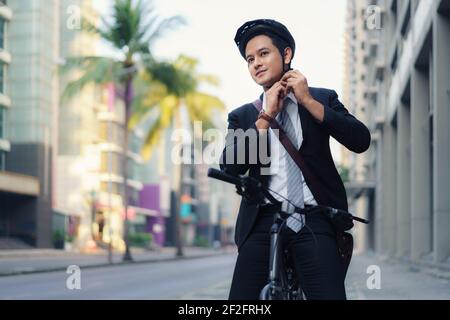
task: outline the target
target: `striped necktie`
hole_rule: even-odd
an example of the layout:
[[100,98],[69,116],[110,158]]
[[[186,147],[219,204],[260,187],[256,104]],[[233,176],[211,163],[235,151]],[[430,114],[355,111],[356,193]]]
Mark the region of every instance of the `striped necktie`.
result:
[[[288,153],[286,157],[287,192],[287,196],[288,200],[298,207],[303,208],[304,206],[303,179],[302,173],[300,169]],[[286,97],[284,104],[283,109],[280,115],[281,126],[290,140],[293,146],[298,150],[299,148],[299,142],[291,119],[287,111],[288,104],[295,104],[292,100]],[[295,232],[299,232],[305,223],[304,216],[296,213],[287,219],[287,226]]]

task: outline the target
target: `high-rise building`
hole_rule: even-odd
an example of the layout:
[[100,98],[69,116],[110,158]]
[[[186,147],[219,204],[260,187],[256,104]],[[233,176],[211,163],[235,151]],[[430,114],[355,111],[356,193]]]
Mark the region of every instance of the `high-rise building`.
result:
[[[141,137],[138,130],[130,130],[128,150],[124,151],[125,114],[123,101],[117,97],[121,89],[111,83],[103,86],[88,85],[69,101],[61,101],[59,116],[59,144],[56,180],[59,186],[55,190],[57,200],[56,216],[65,220],[65,232],[75,236],[75,244],[77,248],[88,249],[93,246],[101,246],[110,243],[116,248],[123,249],[124,221],[125,216],[123,205],[124,177],[123,158],[125,153],[128,159],[128,214],[131,232],[145,232],[146,217],[154,212],[139,206],[138,192],[144,187],[137,174],[137,168],[142,161],[139,152]],[[61,20],[60,34],[61,44],[61,61],[71,57],[90,56],[100,56],[104,54],[99,48],[99,37],[82,31],[74,15],[78,14],[84,19],[89,19],[91,24],[98,25],[98,15],[94,10],[92,0],[62,0],[60,4]],[[76,78],[82,70],[75,70],[73,74],[61,79],[61,93],[71,79]]]
[[[61,100],[63,90],[69,81],[78,76],[78,71],[68,75],[61,75],[58,70],[66,58],[73,56],[91,56],[97,54],[98,38],[81,31],[82,19],[89,19],[94,25],[98,19],[91,0],[80,0],[24,1],[12,0],[0,7],[0,183],[0,237],[17,237],[36,247],[53,247],[57,230],[60,235],[75,236],[77,247],[82,248],[94,239],[104,244],[114,237],[117,247],[123,247],[123,203],[122,199],[123,171],[121,167],[123,150],[123,106],[118,105],[114,112],[109,110],[107,89],[89,86],[77,93],[73,100]],[[131,174],[129,180],[131,212],[148,214],[147,210],[138,208],[137,194],[143,185]],[[136,135],[134,131],[130,134],[129,165],[132,173],[140,160],[136,152]],[[115,226],[113,232],[109,233],[111,221]],[[109,172],[116,169],[120,172]]]
[[[44,2],[11,0],[0,7],[2,28],[2,41],[8,50],[2,52],[2,66],[1,70],[2,90],[7,94],[3,96],[3,106],[10,104],[7,111],[7,130],[9,145],[6,155],[2,152],[2,167],[5,171],[20,174],[19,176],[6,173],[10,188],[14,192],[7,191],[3,198],[1,221],[6,228],[6,235],[19,237],[32,245],[43,247],[51,247],[52,195],[52,165],[55,143],[53,137],[56,137],[55,117],[58,106],[58,78],[55,72],[55,63],[59,57],[58,37],[59,21],[59,13],[56,9],[57,0]],[[21,191],[30,188],[34,191],[27,194]]]
[[448,62],[450,55],[450,0],[381,0],[365,2],[365,32],[363,37],[369,44],[363,67],[366,73],[364,83],[364,103],[367,109],[367,119],[373,140],[367,163],[367,176],[376,178],[374,207],[368,206],[368,212],[374,210],[373,226],[369,238],[373,239],[369,246],[380,254],[405,258],[417,262],[430,263],[436,266],[449,263],[450,255],[450,200],[448,193],[450,182],[450,130],[448,124],[450,117],[450,70]]
[[[23,170],[18,166],[11,165],[13,160],[10,155],[13,151],[13,157],[17,156],[16,149],[17,136],[13,135],[11,121],[15,118],[12,112],[13,103],[11,97],[17,98],[16,90],[12,86],[16,78],[11,74],[11,70],[17,68],[17,64],[11,65],[13,61],[12,55],[18,53],[15,42],[10,40],[10,35],[18,32],[16,28],[11,26],[14,15],[12,10],[14,3],[8,5],[6,1],[0,1],[0,8],[0,248],[21,247],[27,247],[24,241],[31,245],[36,244],[38,237],[36,219],[26,214],[28,210],[38,211],[47,206],[39,203],[39,199],[44,199],[39,179],[35,174],[36,170]],[[42,237],[45,228],[40,228],[40,243],[45,243],[46,239]],[[35,160],[36,168],[39,164]],[[16,19],[21,19],[20,14]],[[29,95],[29,90],[24,92]]]
[[[366,23],[367,5],[365,1],[351,0],[347,0],[345,47],[344,85],[343,102],[351,114],[355,115],[362,122],[367,125],[369,115],[371,111],[368,107],[366,101],[366,80],[369,71],[366,65],[367,58],[373,48],[376,44],[377,39],[367,37],[367,27]],[[358,216],[371,220],[374,213],[373,208],[374,204],[374,179],[370,174],[368,163],[373,151],[373,143],[371,148],[363,154],[356,154],[351,152],[343,147],[341,147],[341,167],[347,173],[345,177],[348,181],[344,181],[348,195],[349,211]],[[368,226],[359,224],[356,224],[353,231],[355,239],[355,248],[357,251],[372,247],[370,235],[371,235],[370,229],[372,224]]]

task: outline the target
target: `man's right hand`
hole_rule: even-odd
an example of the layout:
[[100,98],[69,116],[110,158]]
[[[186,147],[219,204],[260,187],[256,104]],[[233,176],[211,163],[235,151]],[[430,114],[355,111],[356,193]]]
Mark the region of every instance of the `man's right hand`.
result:
[[287,94],[287,89],[285,85],[283,85],[280,81],[275,83],[274,83],[270,89],[266,91],[266,113],[273,118],[275,118],[282,109],[284,99]]

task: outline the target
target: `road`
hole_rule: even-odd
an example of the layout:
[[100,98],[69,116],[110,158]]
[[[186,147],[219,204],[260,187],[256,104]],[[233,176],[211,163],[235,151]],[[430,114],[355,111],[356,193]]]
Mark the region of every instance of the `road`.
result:
[[68,289],[66,283],[71,274],[61,271],[12,276],[0,278],[0,299],[118,299],[122,300],[131,299],[226,299],[236,256],[232,254],[203,258],[106,267],[80,270],[80,289]]
[[[67,279],[73,275],[60,271],[0,277],[0,299],[88,299],[116,299],[125,300],[129,299],[174,300],[218,300],[227,299],[231,279],[235,261],[237,255],[232,253],[191,259],[178,260],[81,269],[80,283],[81,289],[67,289]],[[450,300],[450,281],[448,277],[436,277],[437,273],[417,266],[375,256],[366,254],[362,255],[354,255],[346,280],[347,298],[351,300],[372,300],[377,299],[390,300],[427,299]],[[374,271],[378,270],[378,285],[369,286],[370,278],[374,276]]]

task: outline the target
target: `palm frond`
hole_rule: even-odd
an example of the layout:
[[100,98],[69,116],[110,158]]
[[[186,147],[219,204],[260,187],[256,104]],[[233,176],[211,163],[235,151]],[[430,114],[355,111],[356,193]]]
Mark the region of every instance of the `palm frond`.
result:
[[166,62],[158,62],[150,61],[146,63],[146,68],[149,73],[154,81],[158,81],[164,84],[167,88],[169,93],[176,95],[180,97],[185,96],[189,92],[195,89],[197,85],[196,81],[191,74],[180,69],[175,66],[174,64]]
[[[174,16],[167,18],[158,21],[156,27],[149,29],[145,29],[149,31],[143,36],[142,43],[147,43],[150,47],[154,42],[154,41],[166,34],[166,32],[171,31],[181,25],[187,24],[184,18],[180,16]],[[143,26],[144,30],[147,26]]]
[[162,100],[167,96],[167,90],[165,86],[159,83],[153,83],[149,86],[144,87],[139,81],[145,81],[141,79],[139,80],[136,79],[134,85],[136,89],[135,93],[136,93],[132,106],[132,114],[129,121],[129,128],[132,129],[136,127],[140,122],[145,121],[149,113],[157,107]]
[[168,96],[161,104],[160,115],[153,125],[149,130],[144,143],[141,150],[141,154],[146,161],[150,159],[155,147],[156,147],[164,130],[168,128],[171,123],[173,118],[174,112],[177,112],[178,102],[176,98],[172,96],[172,97]]
[[110,43],[114,44],[114,40],[110,32],[111,28],[111,27],[107,21],[102,16],[101,21],[102,26],[100,27],[94,25],[87,17],[82,19],[82,25],[81,23],[82,30],[90,34],[97,35],[99,36],[106,41]]
[[69,81],[64,90],[62,96],[62,100],[65,101],[71,98],[84,88],[87,84],[103,84],[111,82],[117,82],[122,67],[120,63],[110,58],[104,57],[72,57],[67,59],[65,64],[60,69],[61,74],[67,74],[71,71],[81,74],[74,79]]
[[124,47],[128,47],[131,41],[135,36],[136,32],[138,31],[138,27],[140,23],[140,13],[139,2],[137,6],[133,6],[133,5],[131,0],[116,0],[114,4],[113,11],[113,17],[114,21],[111,27],[111,32],[112,38],[114,42],[119,49],[123,49]]
[[224,104],[219,98],[205,93],[197,92],[192,92],[185,97],[185,102],[189,116],[191,121],[200,121],[205,122],[209,121],[212,117],[214,111],[224,112],[226,108]]

